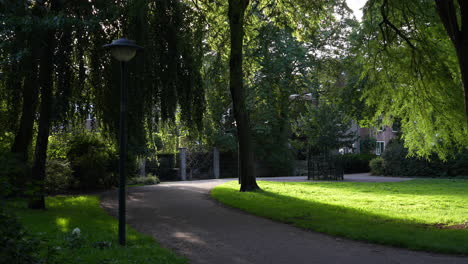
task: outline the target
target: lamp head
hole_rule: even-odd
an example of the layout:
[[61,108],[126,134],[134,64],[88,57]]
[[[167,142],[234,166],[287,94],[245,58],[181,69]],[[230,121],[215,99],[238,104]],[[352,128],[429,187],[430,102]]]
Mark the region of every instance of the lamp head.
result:
[[135,43],[135,41],[126,39],[124,38],[119,38],[121,39],[114,40],[111,44],[107,44],[102,47],[107,48],[111,50],[111,53],[113,57],[119,61],[123,62],[127,62],[131,60],[136,54],[137,50],[142,50],[143,48]]

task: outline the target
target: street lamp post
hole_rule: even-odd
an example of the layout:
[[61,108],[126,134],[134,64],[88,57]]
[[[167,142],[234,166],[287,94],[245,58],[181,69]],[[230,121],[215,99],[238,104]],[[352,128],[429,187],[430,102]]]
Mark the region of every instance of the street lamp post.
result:
[[119,244],[123,246],[126,241],[126,226],[125,222],[126,210],[126,169],[127,145],[127,137],[126,133],[127,129],[126,122],[126,111],[128,88],[128,79],[127,64],[136,54],[137,50],[142,50],[141,46],[136,45],[135,41],[130,40],[123,38],[114,40],[111,44],[104,45],[103,47],[110,49],[113,57],[120,62],[121,72],[120,106],[120,116],[119,139],[119,224],[118,228]]

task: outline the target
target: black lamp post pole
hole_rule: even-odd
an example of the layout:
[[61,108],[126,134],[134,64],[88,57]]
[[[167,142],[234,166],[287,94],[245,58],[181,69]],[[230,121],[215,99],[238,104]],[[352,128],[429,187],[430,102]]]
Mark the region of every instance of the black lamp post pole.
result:
[[127,62],[121,60],[120,64],[121,68],[121,80],[120,103],[120,118],[119,137],[120,135],[119,144],[119,225],[118,229],[119,235],[119,245],[125,245],[126,241],[126,162],[127,137],[126,116],[127,98],[128,90],[127,85],[128,77],[127,66]]
[[127,62],[133,58],[138,50],[142,50],[144,48],[136,44],[135,41],[122,38],[115,40],[110,44],[103,45],[104,48],[109,48],[112,52],[112,56],[120,62],[121,72],[120,108],[119,140],[119,189],[118,193],[119,205],[119,214],[118,212],[119,221],[118,230],[119,244],[123,246],[126,244],[126,170],[127,148],[127,126],[126,122],[128,89],[128,67]]

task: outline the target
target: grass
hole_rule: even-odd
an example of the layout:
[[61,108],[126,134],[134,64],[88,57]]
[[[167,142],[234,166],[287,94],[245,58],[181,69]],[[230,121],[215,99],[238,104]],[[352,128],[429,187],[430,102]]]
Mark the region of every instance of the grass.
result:
[[[46,241],[48,248],[53,249],[53,258],[56,263],[65,263],[69,264],[80,263],[99,264],[136,263],[141,264],[152,263],[187,263],[186,259],[180,257],[166,249],[161,248],[152,237],[141,234],[127,226],[127,247],[119,247],[117,239],[118,222],[100,208],[98,196],[63,196],[61,197],[48,197],[46,201],[47,211],[35,211],[23,208],[14,208],[15,212],[29,233],[39,236],[41,240]],[[80,240],[74,246],[70,246],[71,231],[78,227],[81,231]],[[96,244],[111,245],[100,250]]]
[[447,253],[468,254],[468,229],[445,228],[468,222],[468,180],[415,180],[410,181],[389,183],[326,182],[258,182],[263,190],[256,192],[240,193],[237,182],[229,182],[218,186],[212,190],[211,195],[217,200],[229,206],[241,209],[256,215],[291,224],[298,227],[347,238],[419,250]]

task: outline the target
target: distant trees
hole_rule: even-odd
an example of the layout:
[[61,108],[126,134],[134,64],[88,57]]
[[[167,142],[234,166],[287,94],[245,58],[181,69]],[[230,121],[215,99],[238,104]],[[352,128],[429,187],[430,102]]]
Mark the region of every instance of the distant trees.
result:
[[351,120],[335,106],[326,103],[316,106],[308,104],[306,112],[302,114],[293,127],[297,138],[304,138],[311,153],[309,153],[315,155],[322,154],[328,154],[332,151],[337,150],[342,147],[350,147],[355,140],[356,135],[350,130],[351,126]]

